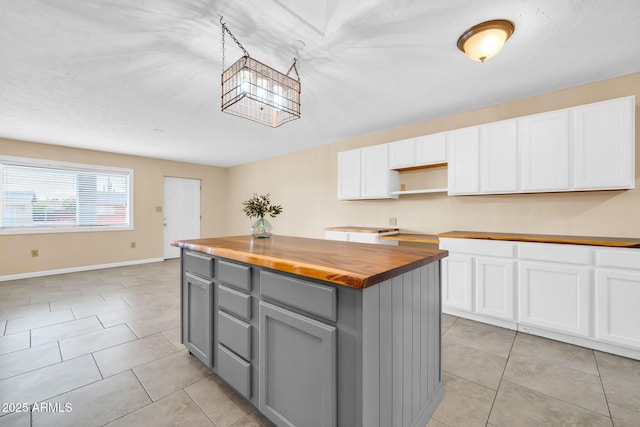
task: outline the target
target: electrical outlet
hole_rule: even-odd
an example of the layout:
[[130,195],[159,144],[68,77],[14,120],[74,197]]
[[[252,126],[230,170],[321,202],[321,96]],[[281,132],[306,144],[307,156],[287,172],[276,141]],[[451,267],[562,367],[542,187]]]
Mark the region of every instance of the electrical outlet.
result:
[[130,248],[136,248],[136,242],[131,242],[130,244]]
[[38,249],[35,249],[31,250],[31,256],[34,257],[38,257],[39,255],[39,251]]
[[392,226],[397,226],[397,217],[390,217],[389,220],[389,225]]

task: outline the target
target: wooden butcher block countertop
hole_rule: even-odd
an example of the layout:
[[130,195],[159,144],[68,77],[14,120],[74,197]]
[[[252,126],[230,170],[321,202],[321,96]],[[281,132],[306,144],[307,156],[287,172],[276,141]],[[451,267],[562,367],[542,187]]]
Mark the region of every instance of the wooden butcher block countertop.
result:
[[451,231],[437,235],[441,238],[454,238],[477,239],[527,242],[550,243],[580,245],[584,245],[627,248],[640,248],[640,238],[618,238],[614,237],[580,236],[552,235],[534,234],[503,233],[483,232],[460,231]]
[[439,260],[447,256],[449,252],[436,249],[366,244],[338,241],[282,236],[275,236],[265,239],[254,239],[250,236],[232,236],[171,242],[175,246],[275,270],[355,288],[365,288],[419,267]]

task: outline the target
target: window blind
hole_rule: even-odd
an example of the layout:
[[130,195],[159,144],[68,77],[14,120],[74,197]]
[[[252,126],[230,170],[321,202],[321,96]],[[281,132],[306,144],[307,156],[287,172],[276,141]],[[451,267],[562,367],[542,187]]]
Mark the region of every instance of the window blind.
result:
[[132,215],[131,202],[131,183],[133,174],[131,170],[97,166],[45,161],[34,159],[0,159],[1,218],[0,230],[33,230],[54,229],[58,231],[101,228],[108,229],[130,227]]

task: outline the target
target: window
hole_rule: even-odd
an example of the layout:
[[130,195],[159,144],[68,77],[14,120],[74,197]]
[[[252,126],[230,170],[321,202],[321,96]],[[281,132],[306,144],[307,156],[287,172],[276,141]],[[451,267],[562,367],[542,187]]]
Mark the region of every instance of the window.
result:
[[127,169],[48,161],[35,159],[8,157],[0,157],[0,234],[10,234],[67,231],[84,231],[132,229],[133,218],[132,199],[133,170]]

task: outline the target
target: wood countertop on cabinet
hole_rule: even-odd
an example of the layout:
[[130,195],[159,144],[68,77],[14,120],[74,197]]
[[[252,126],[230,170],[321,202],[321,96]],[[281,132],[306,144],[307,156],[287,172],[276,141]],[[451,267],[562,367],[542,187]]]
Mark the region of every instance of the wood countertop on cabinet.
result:
[[383,236],[380,236],[379,239],[383,240],[387,240],[418,243],[437,244],[439,243],[439,239],[437,235],[424,234],[404,233],[397,234]]
[[452,231],[438,234],[439,238],[456,238],[475,239],[528,242],[565,244],[598,246],[628,248],[640,248],[640,238],[624,238],[593,236],[579,236],[557,235],[535,234],[503,233],[462,231]]
[[399,228],[387,227],[388,228],[378,227],[373,227],[351,226],[338,226],[334,227],[326,227],[324,231],[333,231],[350,232],[373,233],[377,233],[375,234],[382,233],[399,232]]
[[171,242],[175,246],[296,275],[360,289],[368,287],[416,268],[439,260],[447,256],[449,252],[430,248],[403,247],[284,236],[275,236],[265,239],[254,239],[250,236],[231,236]]

